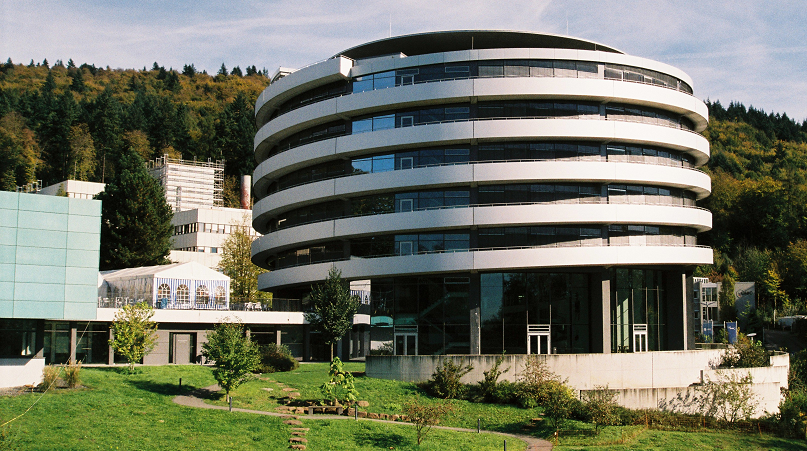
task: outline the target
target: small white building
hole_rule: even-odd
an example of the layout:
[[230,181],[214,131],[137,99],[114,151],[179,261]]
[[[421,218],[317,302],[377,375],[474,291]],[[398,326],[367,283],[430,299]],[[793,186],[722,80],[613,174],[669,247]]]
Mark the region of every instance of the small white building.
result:
[[98,194],[104,191],[105,187],[104,183],[93,182],[74,180],[66,180],[43,188],[38,192],[41,194],[56,196],[61,190],[67,198],[93,199]]
[[258,233],[252,228],[252,214],[251,210],[217,207],[211,207],[175,212],[172,221],[174,228],[174,234],[170,259],[175,262],[196,262],[211,268],[218,268],[224,243],[231,233],[239,227],[245,227],[245,231],[253,237],[257,237]]

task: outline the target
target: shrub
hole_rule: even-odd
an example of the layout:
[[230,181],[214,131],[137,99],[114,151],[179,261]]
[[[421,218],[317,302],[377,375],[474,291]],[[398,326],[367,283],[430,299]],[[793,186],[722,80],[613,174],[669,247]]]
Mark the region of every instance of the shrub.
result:
[[762,344],[749,338],[743,334],[739,334],[737,342],[735,345],[729,347],[721,356],[718,366],[722,368],[741,368],[762,367],[770,365],[770,353],[764,348]]
[[426,435],[434,425],[438,424],[440,420],[454,410],[453,406],[445,402],[441,402],[430,404],[423,403],[419,396],[404,405],[404,413],[407,417],[408,421],[415,425],[418,447]]
[[807,438],[805,435],[807,431],[807,402],[807,392],[800,390],[789,390],[785,397],[780,403],[779,408],[778,420],[776,423],[780,434],[789,437]]
[[460,380],[464,375],[473,370],[472,366],[468,365],[464,367],[456,363],[452,360],[448,359],[443,362],[443,364],[437,367],[431,378],[425,385],[428,391],[434,396],[446,399],[456,399],[461,397],[465,392],[467,388]]
[[562,383],[560,377],[551,371],[544,360],[532,355],[527,358],[523,371],[518,379],[516,390],[516,400],[521,407],[528,408],[532,408],[536,406],[545,404],[548,395],[547,390],[551,387],[550,383]]
[[43,380],[39,387],[42,391],[46,391],[51,388],[55,387],[58,381],[61,370],[61,366],[47,365],[43,368]]
[[747,419],[754,413],[757,403],[754,395],[751,390],[752,376],[748,374],[741,376],[734,372],[718,372],[715,380],[706,380],[702,385],[695,387],[698,394],[697,403],[701,412],[705,416],[722,420],[731,423],[743,419]]
[[354,384],[354,378],[351,372],[343,370],[343,364],[339,358],[335,357],[331,363],[329,373],[330,379],[320,387],[326,401],[334,405],[342,403],[351,404],[358,400],[358,394]]
[[617,396],[617,392],[613,390],[609,390],[607,386],[595,386],[593,390],[582,393],[582,401],[591,421],[595,424],[595,428],[598,435],[603,425],[612,425],[618,423],[618,418],[616,409],[617,405],[616,400]]
[[81,365],[81,361],[67,364],[64,365],[64,379],[69,389],[75,388],[79,386],[81,382],[80,377]]
[[293,371],[299,367],[299,363],[291,354],[289,348],[285,345],[279,345],[272,343],[261,347],[261,362],[258,368],[258,372],[265,373],[282,372]]
[[564,383],[556,380],[548,380],[542,384],[542,395],[544,399],[541,405],[544,409],[544,413],[549,417],[554,428],[558,429],[569,416],[579,402],[570,387]]
[[509,371],[510,367],[500,370],[500,366],[504,359],[504,356],[498,356],[494,365],[490,370],[483,372],[484,377],[482,381],[479,382],[480,397],[486,402],[499,402],[500,397],[498,393],[499,385],[498,380],[501,375]]

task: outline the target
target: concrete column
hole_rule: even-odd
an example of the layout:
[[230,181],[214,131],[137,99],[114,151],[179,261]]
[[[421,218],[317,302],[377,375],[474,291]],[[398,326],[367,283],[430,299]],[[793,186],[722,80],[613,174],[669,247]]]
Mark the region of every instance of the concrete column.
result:
[[70,334],[70,353],[69,362],[72,364],[76,362],[77,333],[77,328],[75,322],[69,322]]
[[611,282],[610,277],[611,271],[604,267],[602,270],[591,275],[591,326],[592,347],[591,351],[594,353],[611,353],[611,324],[610,313],[611,291]]
[[[113,366],[114,362],[114,351],[113,347],[109,344],[108,353],[108,364]],[[109,330],[108,335],[110,341],[114,339],[114,335],[113,330],[110,326]]]
[[303,361],[311,361],[310,340],[310,325],[304,325],[304,340],[303,357]]
[[277,327],[275,334],[276,332],[276,345],[279,346],[283,343],[281,343],[282,335],[281,330],[278,328]]
[[370,326],[365,326],[362,335],[362,356],[365,357],[369,354],[370,350],[371,338]]
[[35,348],[36,351],[34,355],[35,358],[45,358],[44,349],[45,321],[41,319],[36,321],[36,325]]
[[250,328],[246,328],[245,331],[245,335],[247,339],[251,339],[251,330]]
[[469,353],[473,355],[479,355],[481,351],[481,279],[479,273],[470,275],[469,298],[470,348]]
[[691,309],[687,294],[687,278],[685,273],[681,271],[670,271],[665,273],[667,322],[667,337],[666,350],[686,350],[688,342],[692,343],[694,340],[688,340],[688,335],[692,333],[690,324],[688,320],[688,313]]

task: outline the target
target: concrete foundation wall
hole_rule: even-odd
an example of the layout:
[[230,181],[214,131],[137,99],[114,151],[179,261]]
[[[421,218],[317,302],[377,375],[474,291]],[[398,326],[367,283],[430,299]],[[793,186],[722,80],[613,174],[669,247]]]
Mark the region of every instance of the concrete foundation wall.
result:
[[45,358],[0,358],[0,388],[16,387],[28,385],[39,385],[42,381],[42,375],[45,364]]
[[[787,375],[789,367],[789,354],[771,356],[772,367],[746,369],[712,370],[723,350],[697,350],[692,351],[671,351],[640,353],[542,355],[534,357],[544,360],[551,371],[568,380],[568,384],[579,392],[593,389],[598,386],[607,386],[611,389],[619,391],[619,403],[629,408],[656,408],[669,405],[691,393],[693,384],[700,384],[704,379],[717,380],[720,372],[727,374],[736,373],[740,376],[750,373],[753,379],[753,391],[759,404],[756,415],[778,412],[778,405],[781,398],[780,388],[787,388]],[[498,355],[457,356],[366,356],[366,372],[369,377],[408,381],[424,381],[429,379],[437,367],[447,360],[452,360],[464,366],[471,365],[474,369],[462,378],[465,383],[475,383],[483,379],[483,373],[494,365]],[[526,361],[527,355],[506,355],[500,369],[511,368],[499,380],[518,381]]]

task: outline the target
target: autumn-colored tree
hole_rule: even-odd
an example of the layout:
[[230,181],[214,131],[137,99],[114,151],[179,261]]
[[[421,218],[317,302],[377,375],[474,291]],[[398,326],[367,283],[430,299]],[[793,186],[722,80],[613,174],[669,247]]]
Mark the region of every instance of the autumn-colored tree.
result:
[[245,216],[241,222],[231,225],[231,233],[226,239],[222,247],[219,269],[230,278],[230,284],[231,298],[240,302],[258,302],[271,303],[271,294],[257,290],[258,275],[265,271],[251,262],[251,245],[254,238],[250,233],[251,227]]
[[87,124],[81,123],[72,127],[68,136],[69,148],[68,170],[72,179],[86,181],[91,180],[94,176],[96,169],[97,161],[94,143]]
[[36,168],[40,161],[40,150],[35,139],[34,133],[26,127],[24,119],[21,115],[15,112],[11,112],[0,118],[0,189],[8,191],[14,191],[16,187],[25,185],[36,180]]

